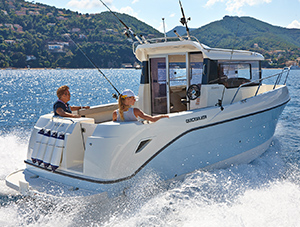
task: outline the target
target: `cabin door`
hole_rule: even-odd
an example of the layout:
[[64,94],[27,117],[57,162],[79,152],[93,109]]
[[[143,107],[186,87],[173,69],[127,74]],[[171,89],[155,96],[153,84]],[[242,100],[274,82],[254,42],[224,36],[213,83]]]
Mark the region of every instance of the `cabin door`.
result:
[[151,57],[150,62],[151,94],[151,104],[152,114],[165,114],[168,112],[167,105],[167,89],[168,91],[167,84],[167,67],[166,63],[167,61],[166,57],[162,57],[160,58],[152,58]]
[[187,110],[186,105],[182,104],[180,99],[185,98],[187,79],[186,59],[187,59],[186,54],[179,55],[170,55],[163,57],[155,58],[151,58],[150,61],[151,88],[152,114],[164,114],[173,112],[177,112]]
[[151,98],[151,102],[152,114],[164,114],[174,112],[178,112],[186,110],[199,108],[200,102],[200,98],[193,100],[189,100],[190,104],[182,102],[187,99],[186,94],[186,90],[191,85],[196,83],[201,89],[203,65],[203,56],[201,52],[195,52],[197,53],[181,54],[176,54],[154,58],[150,58]]

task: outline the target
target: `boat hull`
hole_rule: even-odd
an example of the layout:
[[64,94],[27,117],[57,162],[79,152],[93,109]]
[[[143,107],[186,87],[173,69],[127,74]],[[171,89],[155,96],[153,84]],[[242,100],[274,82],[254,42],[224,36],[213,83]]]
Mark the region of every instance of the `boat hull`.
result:
[[190,130],[168,146],[161,152],[149,163],[149,167],[158,171],[167,179],[191,172],[197,169],[205,169],[209,170],[217,168],[226,168],[235,165],[249,163],[262,154],[267,150],[272,140],[278,119],[285,106],[285,104],[275,108],[236,119],[232,119],[204,126]]
[[91,181],[81,180],[75,176],[59,174],[59,173],[54,174],[46,169],[42,168],[37,168],[34,166],[26,164],[26,169],[19,170],[11,174],[6,177],[6,185],[24,195],[33,195],[37,193],[40,193],[48,195],[64,197],[83,196],[91,196],[96,194],[100,194],[107,198],[115,197],[124,194],[124,189],[128,187],[132,182],[132,180],[113,184],[100,184],[95,181]]

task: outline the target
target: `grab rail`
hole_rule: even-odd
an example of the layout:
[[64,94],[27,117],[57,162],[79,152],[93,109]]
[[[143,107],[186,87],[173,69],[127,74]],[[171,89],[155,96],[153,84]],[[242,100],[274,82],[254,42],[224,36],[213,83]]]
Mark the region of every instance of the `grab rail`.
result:
[[281,72],[270,76],[253,81],[246,83],[240,85],[235,93],[235,94],[232,99],[230,103],[231,104],[233,103],[241,87],[242,87],[253,84],[254,83],[258,83],[259,81],[259,84],[256,91],[254,96],[257,96],[258,93],[263,81],[277,76],[276,80],[274,84],[273,89],[273,91],[280,82],[284,73],[286,73],[285,79],[283,85],[286,85],[286,82],[289,75],[290,69],[291,68],[284,68]]
[[[190,36],[190,40],[187,36],[181,36],[182,40],[180,38],[176,37],[166,37],[168,38],[163,37],[148,39],[142,44],[154,44],[158,43],[175,42],[190,41],[194,41],[200,44],[203,49],[206,49],[199,41],[196,37],[192,36]],[[134,54],[137,47],[137,46],[142,45],[137,41],[136,41],[132,43],[132,48]]]

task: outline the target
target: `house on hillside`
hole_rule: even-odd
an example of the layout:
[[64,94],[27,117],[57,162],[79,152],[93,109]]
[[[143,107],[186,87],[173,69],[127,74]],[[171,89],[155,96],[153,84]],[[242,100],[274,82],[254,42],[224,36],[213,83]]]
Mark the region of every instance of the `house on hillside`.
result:
[[18,24],[15,24],[13,25],[15,29],[16,27],[17,32],[20,32],[18,33],[23,32],[23,27],[22,26]]
[[66,20],[68,19],[62,16],[60,16],[55,18],[58,20]]
[[86,35],[82,34],[79,34],[79,38],[82,39],[86,39],[87,38]]
[[9,44],[13,44],[17,42],[14,40],[5,40],[5,42]]
[[56,42],[56,44],[65,46],[69,46],[69,42]]
[[15,8],[14,1],[10,1],[8,2],[8,6],[10,9],[14,9]]
[[58,41],[56,42],[49,42],[48,45],[48,50],[52,52],[64,52],[64,48],[65,46],[69,46],[71,44],[68,42]]
[[36,60],[36,57],[33,55],[27,55],[26,57],[26,61]]
[[13,30],[14,30],[14,28],[12,24],[9,24],[5,23],[4,25],[9,28]]
[[31,15],[39,15],[40,14],[39,11],[29,11],[28,14]]
[[63,52],[63,45],[59,44],[48,44],[48,50],[52,52]]
[[26,15],[26,11],[24,10],[25,11],[22,10],[20,11],[16,11],[16,15],[21,16],[25,16]]
[[76,32],[80,32],[80,28],[72,28],[71,32],[75,33]]

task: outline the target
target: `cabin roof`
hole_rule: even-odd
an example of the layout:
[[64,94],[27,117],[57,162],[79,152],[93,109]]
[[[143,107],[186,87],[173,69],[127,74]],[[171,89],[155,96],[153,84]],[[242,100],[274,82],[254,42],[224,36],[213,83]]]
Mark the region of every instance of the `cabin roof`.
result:
[[254,52],[242,50],[236,50],[215,48],[211,48],[199,42],[190,40],[184,40],[180,41],[172,41],[152,43],[139,44],[136,48],[134,52],[139,61],[146,61],[150,57],[156,55],[165,55],[179,53],[193,52],[197,52],[201,51],[204,58],[208,58],[212,60],[264,60],[264,58],[261,54]]

